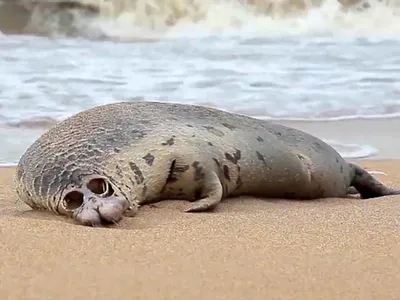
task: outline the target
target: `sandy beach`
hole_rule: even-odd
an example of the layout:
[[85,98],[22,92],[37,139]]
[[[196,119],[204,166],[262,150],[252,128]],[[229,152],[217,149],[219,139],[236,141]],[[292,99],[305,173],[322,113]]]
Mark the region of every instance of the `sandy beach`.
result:
[[[304,201],[266,200],[250,198],[228,199],[213,213],[187,214],[181,212],[187,203],[179,201],[161,202],[151,207],[143,207],[138,217],[123,220],[118,226],[107,228],[93,228],[76,225],[70,220],[44,212],[33,212],[22,203],[17,203],[12,187],[13,168],[1,168],[0,175],[0,293],[1,299],[230,299],[398,299],[400,294],[400,197],[394,196],[368,200],[352,199],[329,199],[317,201]],[[387,175],[375,175],[389,186],[400,185],[400,161],[384,160],[358,161],[366,169],[384,171]]]
[[[374,176],[387,185],[400,188],[400,144],[397,140],[400,124],[400,61],[395,54],[400,46],[400,9],[393,1],[361,1],[370,5],[369,9],[343,8],[338,1],[304,0],[267,1],[263,0],[73,0],[72,6],[87,6],[89,10],[71,10],[70,0],[0,0],[0,168],[0,300],[244,300],[400,300],[400,195],[364,200],[355,197],[309,201],[296,201],[243,197],[225,200],[214,212],[189,214],[182,211],[190,204],[183,201],[166,201],[141,208],[137,217],[124,219],[114,226],[93,228],[77,225],[73,220],[47,212],[32,211],[26,204],[18,202],[13,189],[14,166],[5,166],[17,162],[25,150],[46,130],[68,116],[92,107],[116,101],[156,100],[205,105],[251,116],[279,118],[274,122],[300,129],[335,145],[348,160],[369,157],[356,162],[367,169],[387,173]],[[114,123],[122,128],[122,121]]]

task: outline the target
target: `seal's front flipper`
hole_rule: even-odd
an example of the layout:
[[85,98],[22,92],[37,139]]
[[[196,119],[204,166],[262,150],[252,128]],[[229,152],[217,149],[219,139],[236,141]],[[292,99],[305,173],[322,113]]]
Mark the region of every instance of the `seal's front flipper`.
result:
[[400,194],[400,190],[391,189],[383,184],[377,180],[369,173],[365,170],[355,164],[349,163],[352,169],[352,178],[351,185],[360,192],[361,197],[365,199],[372,198],[389,195],[396,195]]
[[193,203],[189,208],[184,211],[186,212],[200,212],[209,210],[213,209],[220,203],[223,196],[223,188],[219,178],[215,172],[212,172],[207,175],[205,179],[203,189],[201,195],[201,199]]

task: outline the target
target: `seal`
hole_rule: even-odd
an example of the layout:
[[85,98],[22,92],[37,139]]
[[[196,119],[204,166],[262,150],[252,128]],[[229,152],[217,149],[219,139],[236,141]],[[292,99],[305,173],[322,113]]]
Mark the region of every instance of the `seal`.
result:
[[119,102],[95,107],[78,113],[57,124],[36,140],[22,156],[18,165],[15,178],[17,196],[33,209],[40,209],[71,217],[80,225],[99,226],[118,222],[125,216],[135,216],[140,206],[167,199],[190,200],[186,212],[200,212],[214,209],[224,198],[242,195],[291,199],[312,199],[332,197],[345,197],[355,189],[363,199],[399,194],[399,190],[392,189],[382,184],[365,170],[354,164],[346,162],[337,151],[321,140],[300,130],[241,115],[203,106],[152,101],[144,102]]

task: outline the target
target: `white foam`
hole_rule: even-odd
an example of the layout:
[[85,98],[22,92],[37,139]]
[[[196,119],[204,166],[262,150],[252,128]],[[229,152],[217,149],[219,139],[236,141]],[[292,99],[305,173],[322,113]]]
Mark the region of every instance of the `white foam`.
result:
[[[76,15],[77,25],[81,30],[91,32],[95,35],[100,33],[111,37],[125,39],[152,38],[156,36],[169,38],[202,36],[206,34],[234,34],[270,36],[328,33],[333,33],[342,37],[351,37],[355,34],[360,35],[390,36],[398,39],[398,30],[400,22],[400,10],[396,1],[389,1],[385,3],[375,0],[369,0],[371,8],[361,12],[356,10],[344,11],[339,3],[334,0],[276,0],[272,1],[256,0],[251,1],[241,0],[147,0],[73,0],[84,5],[99,7],[99,18],[94,18],[86,14]],[[47,24],[57,29],[57,22],[62,22],[62,17],[58,18],[53,16],[51,22]],[[42,17],[39,8],[36,15],[36,20],[41,22]],[[59,1],[42,0],[38,2],[50,3]]]
[[369,145],[353,144],[346,144],[342,143],[332,140],[324,140],[325,142],[331,146],[337,151],[339,152],[341,156],[347,159],[357,159],[370,157],[377,154],[379,151],[375,148]]
[[19,164],[17,163],[9,163],[5,162],[5,163],[0,162],[0,168],[3,167],[15,167]]
[[252,116],[264,120],[268,120],[291,121],[310,121],[317,122],[332,121],[355,120],[359,120],[382,119],[390,119],[399,118],[400,116],[400,112],[395,112],[397,113],[379,114],[357,115],[350,115],[330,117],[309,117],[305,118],[295,117],[278,117],[280,118],[265,116]]
[[388,174],[384,172],[376,170],[368,170],[369,173],[373,175],[383,175],[387,176]]

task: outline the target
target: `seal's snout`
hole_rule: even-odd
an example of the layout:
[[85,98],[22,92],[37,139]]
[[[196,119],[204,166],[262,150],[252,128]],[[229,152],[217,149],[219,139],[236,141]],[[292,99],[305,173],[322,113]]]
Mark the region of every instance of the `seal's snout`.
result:
[[93,178],[79,188],[73,188],[65,194],[62,206],[66,213],[72,214],[77,221],[84,225],[92,225],[90,226],[100,225],[104,223],[115,223],[119,221],[123,218],[124,214],[129,208],[130,204],[126,198],[116,195],[110,183],[105,178]]

